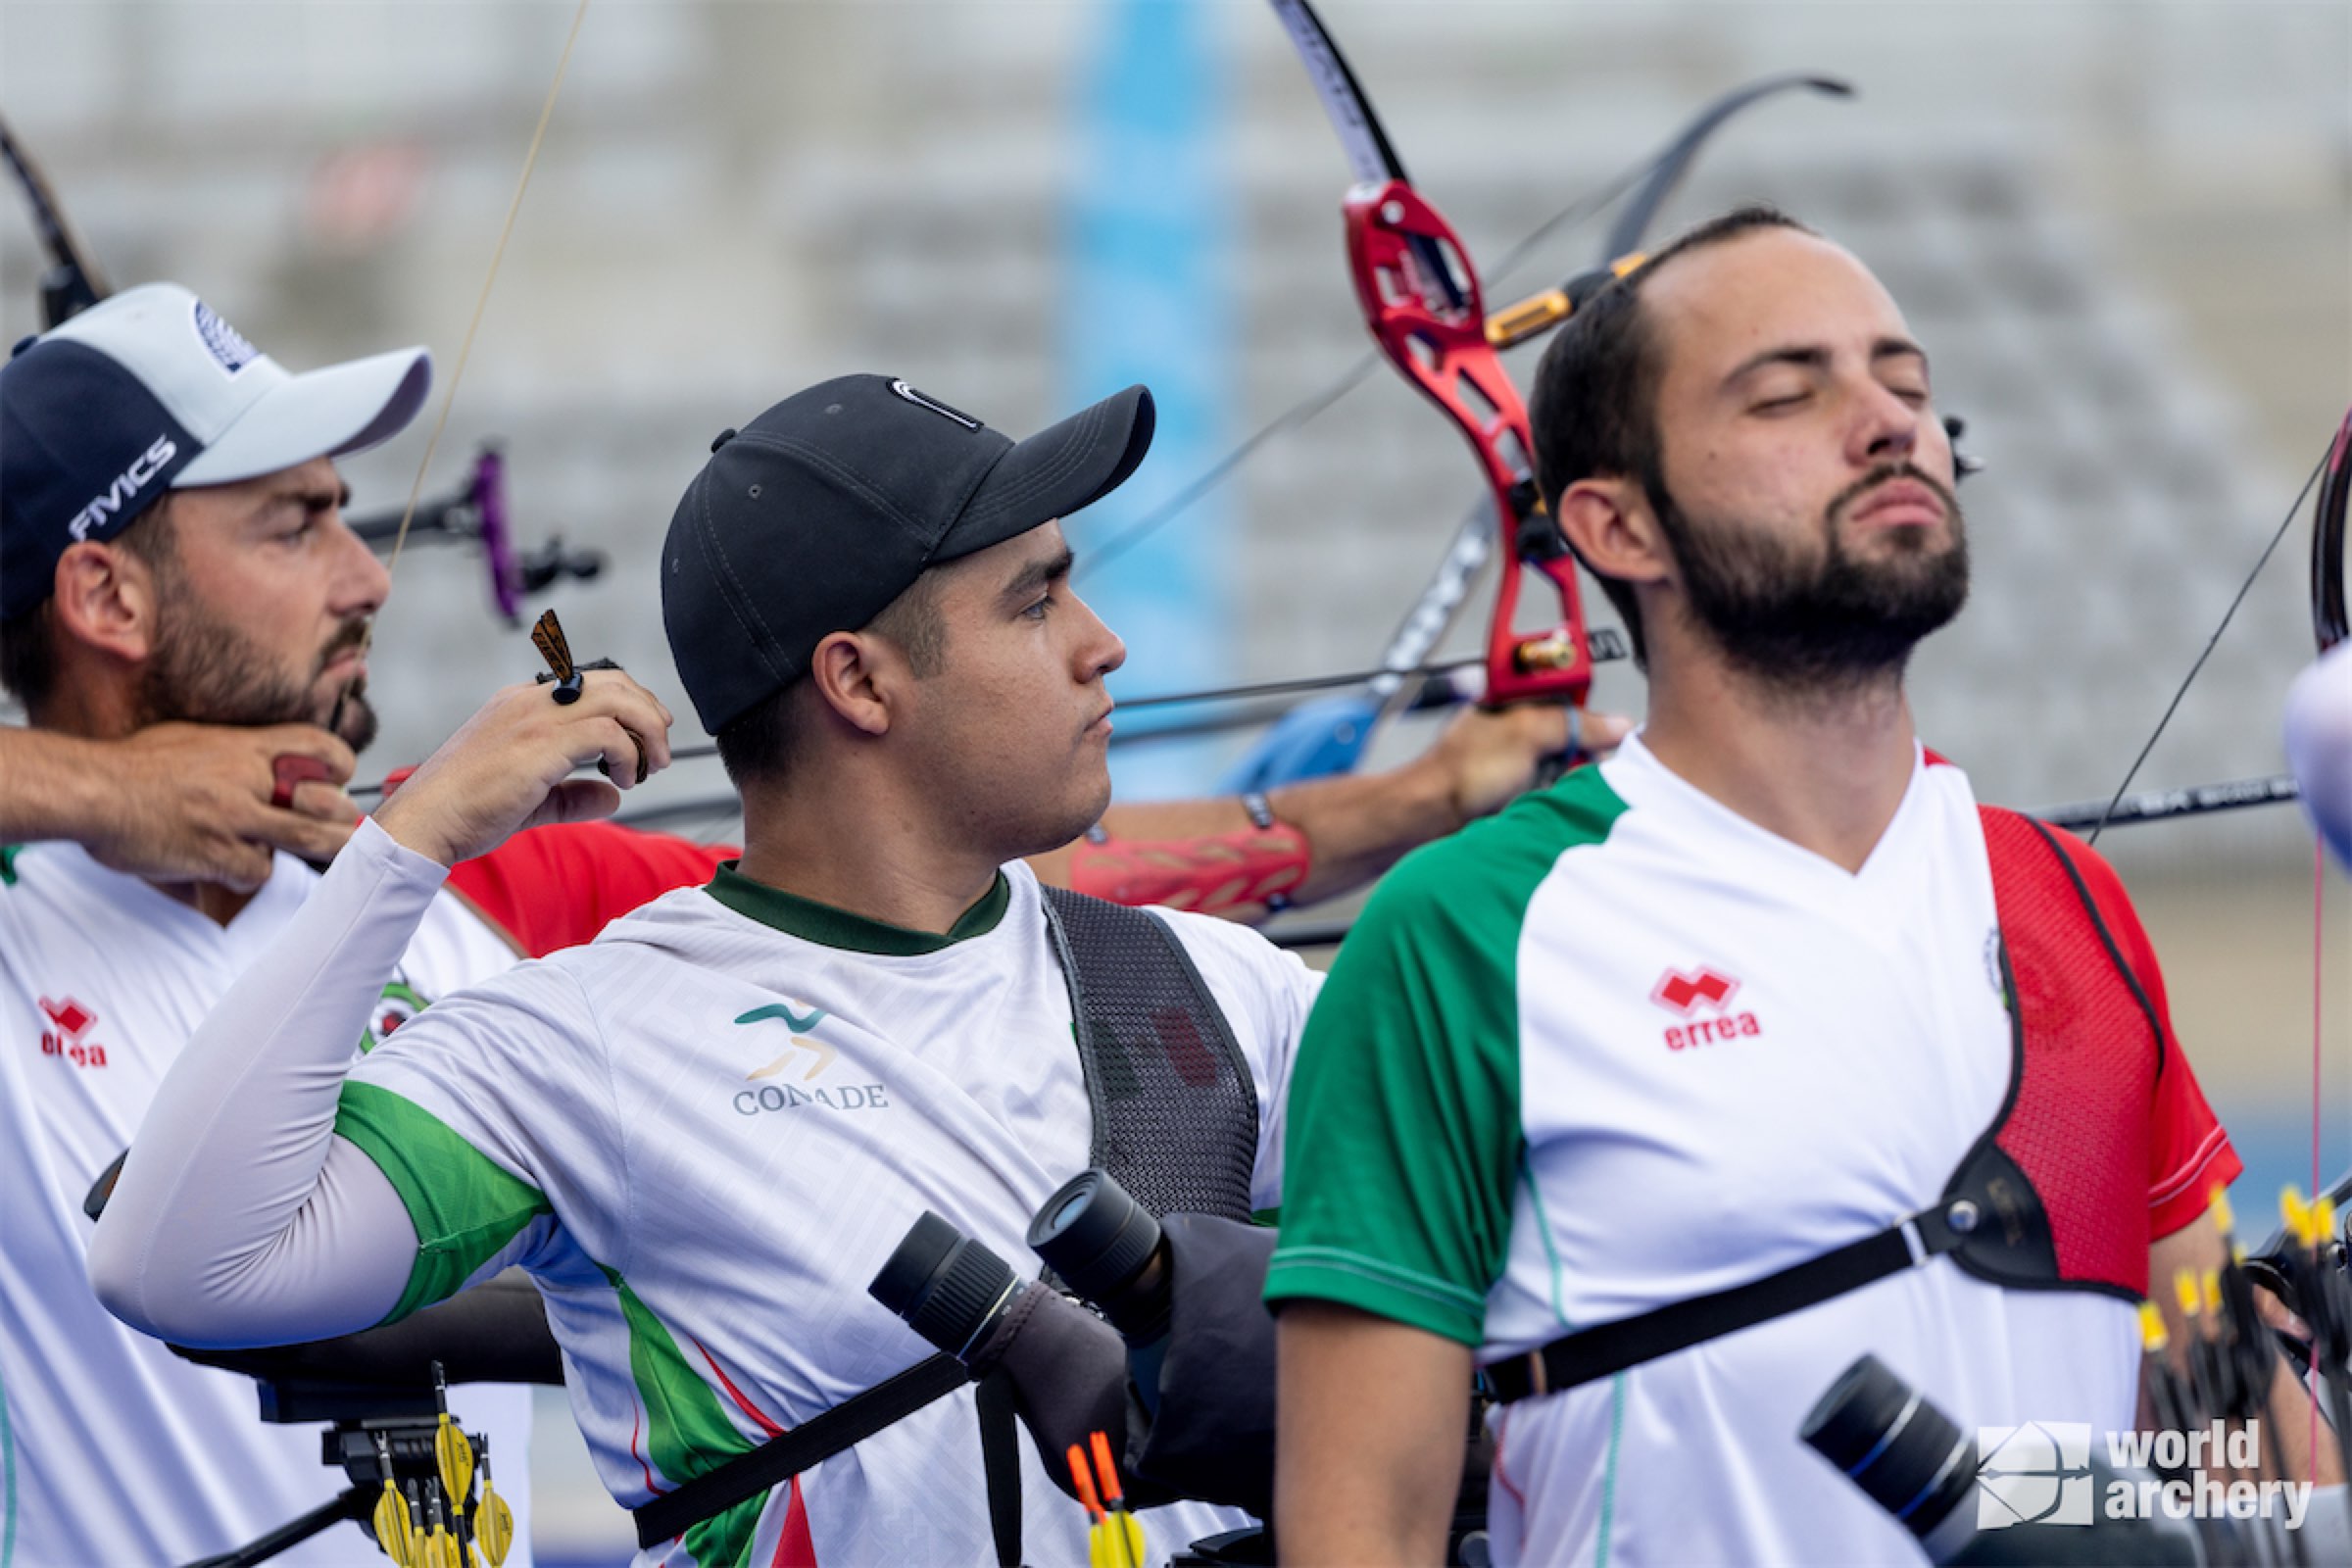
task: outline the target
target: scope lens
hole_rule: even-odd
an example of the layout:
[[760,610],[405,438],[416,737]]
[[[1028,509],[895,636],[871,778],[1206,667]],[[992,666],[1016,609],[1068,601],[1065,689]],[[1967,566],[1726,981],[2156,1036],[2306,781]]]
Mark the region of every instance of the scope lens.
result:
[[1972,1444],[1944,1414],[1876,1357],[1867,1354],[1850,1365],[1808,1413],[1798,1435],[1917,1536],[1924,1537],[1944,1519],[1973,1487],[1976,1468],[1970,1461]]
[[960,1232],[934,1212],[926,1211],[911,1228],[869,1286],[869,1294],[902,1318],[910,1316],[923,1294],[927,1283],[956,1244],[963,1240]]
[[923,1339],[939,1348],[961,1357],[972,1348],[1008,1299],[1016,1281],[1009,1264],[934,1213],[927,1210],[909,1231],[869,1286],[869,1294],[906,1321]]
[[1081,1297],[1101,1303],[1103,1298],[1119,1294],[1143,1268],[1161,1242],[1159,1223],[1104,1171],[1091,1169],[1070,1180],[1047,1200],[1027,1234],[1028,1245]]

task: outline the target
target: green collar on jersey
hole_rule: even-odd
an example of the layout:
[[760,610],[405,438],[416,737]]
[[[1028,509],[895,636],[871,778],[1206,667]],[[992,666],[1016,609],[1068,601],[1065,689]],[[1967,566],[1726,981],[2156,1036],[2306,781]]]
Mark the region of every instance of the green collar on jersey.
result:
[[959,917],[945,935],[893,925],[791,894],[741,875],[736,859],[721,862],[707,890],[717,901],[737,913],[807,941],[841,950],[890,956],[914,956],[933,953],[995,930],[1009,906],[1009,881],[999,871],[989,891]]

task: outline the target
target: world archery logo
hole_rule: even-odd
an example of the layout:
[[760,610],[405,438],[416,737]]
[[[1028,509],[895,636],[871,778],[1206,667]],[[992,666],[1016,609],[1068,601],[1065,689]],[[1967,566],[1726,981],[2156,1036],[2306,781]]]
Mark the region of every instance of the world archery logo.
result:
[[[1761,1026],[1753,1011],[1730,1012],[1730,1004],[1740,989],[1740,981],[1703,964],[1690,973],[1669,966],[1651,991],[1649,1001],[1666,1010],[1693,1022],[1668,1027],[1662,1037],[1669,1051],[1680,1052],[1690,1048],[1762,1033]],[[1692,1017],[1702,1010],[1714,1012],[1714,1017]]]
[[2093,1523],[2093,1481],[2090,1463],[2090,1425],[2059,1422],[2031,1422],[2016,1426],[1980,1427],[1978,1431],[1978,1529],[1990,1530],[2025,1524],[2088,1526]]
[[427,999],[411,986],[395,981],[386,986],[368,1026],[363,1032],[359,1046],[362,1054],[368,1053],[402,1026],[411,1021],[430,1004]]

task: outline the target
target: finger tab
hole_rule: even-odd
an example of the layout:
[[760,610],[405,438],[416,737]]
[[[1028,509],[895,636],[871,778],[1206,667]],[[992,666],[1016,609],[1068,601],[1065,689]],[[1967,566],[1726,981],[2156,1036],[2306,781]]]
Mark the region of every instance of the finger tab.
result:
[[296,788],[304,781],[324,781],[330,776],[328,766],[318,759],[296,755],[278,755],[272,761],[273,786],[270,804],[279,809],[290,808]]

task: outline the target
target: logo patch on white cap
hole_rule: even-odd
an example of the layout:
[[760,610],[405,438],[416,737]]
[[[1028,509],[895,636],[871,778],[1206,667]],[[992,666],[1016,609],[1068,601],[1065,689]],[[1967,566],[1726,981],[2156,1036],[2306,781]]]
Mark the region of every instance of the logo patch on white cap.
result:
[[913,389],[903,378],[890,381],[890,390],[902,399],[939,414],[971,430],[982,429],[982,422]]
[[194,303],[194,324],[203,341],[226,373],[232,376],[262,355],[252,344],[202,302]]

